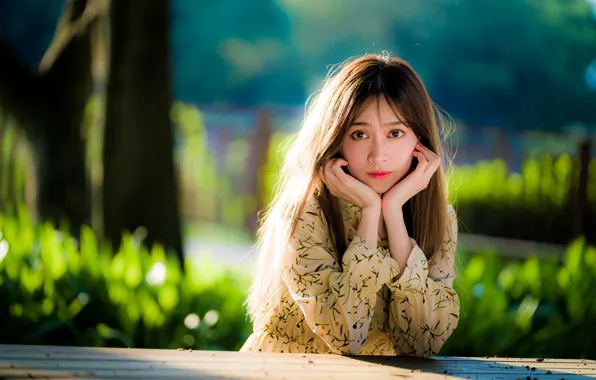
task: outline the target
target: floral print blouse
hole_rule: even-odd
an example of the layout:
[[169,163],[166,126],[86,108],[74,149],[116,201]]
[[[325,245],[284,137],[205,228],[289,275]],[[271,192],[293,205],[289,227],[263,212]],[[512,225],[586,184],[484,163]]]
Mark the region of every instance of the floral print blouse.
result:
[[331,353],[349,355],[406,355],[427,357],[437,354],[458,323],[459,311],[459,299],[453,288],[457,227],[455,211],[449,206],[450,229],[446,232],[443,247],[428,260],[415,241],[411,239],[412,251],[401,276],[395,280],[400,273],[399,265],[389,254],[387,240],[379,240],[375,246],[355,235],[362,212],[357,206],[340,200],[347,246],[341,265],[336,261],[333,240],[328,232],[327,223],[315,198],[308,200],[288,249],[284,254],[282,276],[284,287],[280,301],[264,310],[266,322],[258,326],[239,351],[310,353]]

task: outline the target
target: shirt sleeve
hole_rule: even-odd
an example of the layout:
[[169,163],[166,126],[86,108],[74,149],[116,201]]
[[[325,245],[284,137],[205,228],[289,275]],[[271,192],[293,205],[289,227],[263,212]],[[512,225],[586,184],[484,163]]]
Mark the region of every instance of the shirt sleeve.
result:
[[398,264],[392,259],[382,254],[375,245],[371,246],[364,240],[357,236],[351,241],[344,254],[340,266],[336,259],[336,252],[318,205],[314,203],[307,203],[294,234],[284,255],[282,276],[289,289],[290,294],[304,315],[306,322],[315,335],[323,340],[332,352],[339,354],[356,354],[362,345],[367,336],[377,298],[376,294],[382,286],[399,274]]
[[396,354],[426,357],[437,354],[447,339],[457,326],[459,318],[459,298],[453,288],[453,281],[455,277],[454,261],[456,249],[457,233],[457,219],[454,209],[449,205],[449,227],[442,246],[428,261],[424,253],[413,239],[410,239],[413,248],[401,278],[388,284],[391,294],[389,321],[392,340]]

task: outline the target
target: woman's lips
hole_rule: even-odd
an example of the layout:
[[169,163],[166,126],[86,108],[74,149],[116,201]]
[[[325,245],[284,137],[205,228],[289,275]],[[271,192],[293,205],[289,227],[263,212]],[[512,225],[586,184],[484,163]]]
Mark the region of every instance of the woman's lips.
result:
[[376,172],[371,172],[367,173],[369,176],[375,179],[382,179],[388,176],[388,175],[392,173],[389,171],[374,171]]

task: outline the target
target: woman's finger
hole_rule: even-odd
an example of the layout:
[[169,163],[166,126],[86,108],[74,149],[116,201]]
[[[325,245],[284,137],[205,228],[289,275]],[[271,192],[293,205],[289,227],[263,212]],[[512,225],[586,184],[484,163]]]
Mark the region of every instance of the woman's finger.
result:
[[434,153],[427,148],[422,145],[418,143],[415,148],[414,151],[420,152],[427,160],[428,161],[430,161],[432,158],[434,154]]
[[328,161],[324,166],[323,169],[324,175],[327,182],[328,184],[330,180],[330,173],[333,162],[332,161]]
[[419,151],[423,154],[431,166],[435,166],[437,167],[441,165],[440,157],[435,153],[431,150],[420,143],[417,143],[416,148]]
[[413,152],[413,156],[415,156],[418,160],[417,166],[416,167],[415,172],[423,173],[426,169],[428,162],[428,161],[422,152],[416,150]]
[[346,166],[348,165],[348,161],[344,159],[340,158],[338,158],[337,160],[336,158],[335,164],[341,166]]
[[427,184],[429,183],[432,177],[436,172],[439,166],[440,165],[438,165],[434,163],[430,163],[427,168],[424,174],[424,178]]
[[333,177],[334,180],[335,190],[339,195],[341,197],[345,199],[352,199],[348,194],[352,194],[349,185],[349,181],[355,180],[349,175],[343,171],[343,166],[347,166],[348,162],[343,159],[339,158],[334,161],[329,171],[329,175]]
[[347,179],[347,175],[343,170],[343,166],[347,165],[347,162],[344,160],[337,160],[332,166],[330,170],[335,175],[339,182],[339,183],[344,184]]
[[333,171],[332,168],[327,168],[326,171],[325,177],[327,181],[327,185],[330,190],[331,191],[337,193],[338,189],[339,191],[340,182],[339,180]]
[[431,161],[434,156],[436,156],[436,154],[431,150],[419,142],[416,145],[416,150],[417,150],[423,153],[427,159],[427,160]]
[[[415,156],[419,159],[419,164],[423,170],[422,171],[420,179],[422,188],[426,188],[432,177],[438,168],[440,164],[440,159],[433,152],[426,148],[418,144]],[[424,162],[424,164],[420,165],[421,162]]]

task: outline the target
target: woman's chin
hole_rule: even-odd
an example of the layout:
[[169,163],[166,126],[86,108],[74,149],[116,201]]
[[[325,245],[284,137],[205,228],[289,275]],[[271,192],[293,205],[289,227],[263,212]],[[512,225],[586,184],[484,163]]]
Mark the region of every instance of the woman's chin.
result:
[[381,195],[385,193],[391,189],[397,182],[392,180],[389,178],[379,180],[365,177],[366,178],[358,179],[371,188],[377,193]]
[[385,185],[385,186],[378,184],[374,185],[369,185],[372,189],[380,195],[382,195],[388,191],[389,191],[392,186]]

